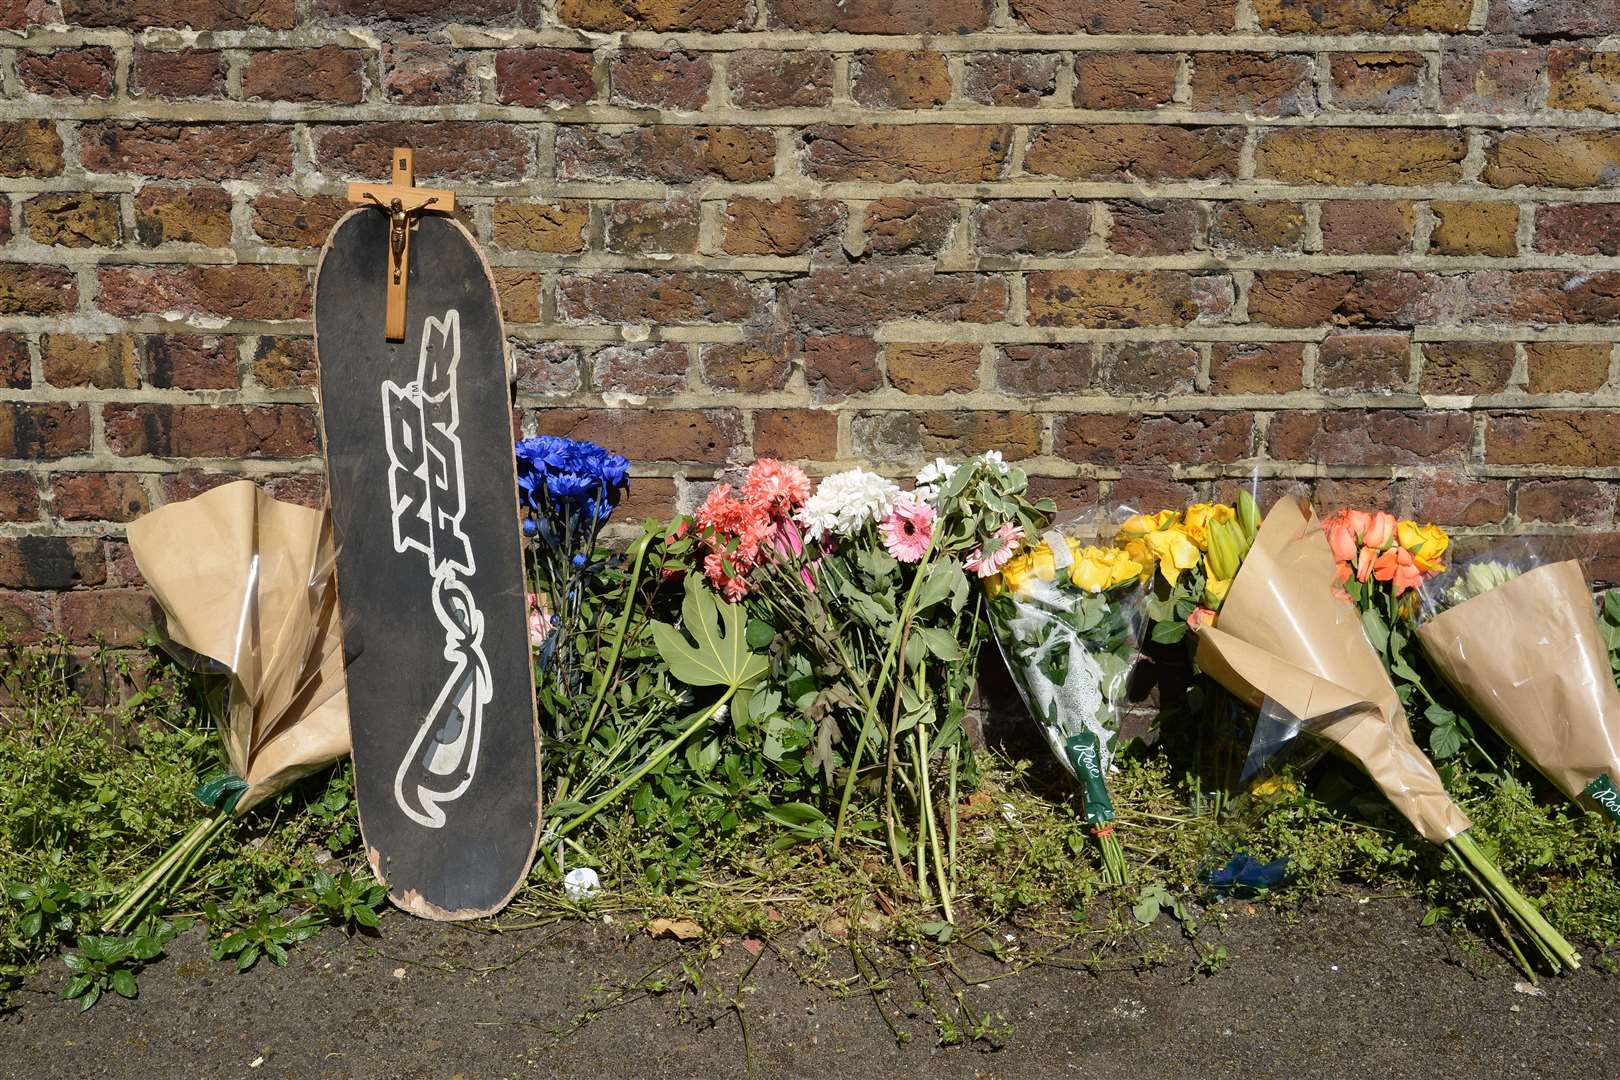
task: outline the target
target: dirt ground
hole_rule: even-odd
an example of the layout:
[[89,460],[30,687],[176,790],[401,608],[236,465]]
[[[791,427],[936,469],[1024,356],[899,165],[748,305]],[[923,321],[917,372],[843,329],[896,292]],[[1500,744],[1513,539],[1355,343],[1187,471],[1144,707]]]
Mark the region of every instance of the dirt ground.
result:
[[[567,923],[497,935],[391,917],[379,937],[350,939],[330,932],[296,949],[284,970],[263,963],[246,976],[209,961],[200,932],[192,931],[141,977],[139,1001],[108,1000],[84,1016],[53,997],[54,982],[42,979],[0,1023],[0,1075],[7,1077],[495,1078],[504,1077],[1045,1077],[1091,1075],[1120,1080],[1218,1076],[1355,1078],[1592,1077],[1612,1075],[1620,1054],[1620,980],[1600,961],[1533,994],[1493,958],[1468,953],[1450,934],[1416,925],[1421,910],[1409,901],[1341,896],[1287,919],[1263,907],[1229,904],[1199,917],[1201,945],[1225,945],[1229,956],[1216,973],[1191,975],[1194,957],[1167,920],[1121,948],[1101,973],[1043,963],[1010,973],[1042,945],[1003,937],[1011,964],[954,948],[959,977],[936,963],[921,974],[892,962],[869,982],[853,976],[851,952],[839,939],[789,929],[762,948],[755,941],[697,945],[655,940],[625,921]],[[1159,944],[1172,947],[1168,962],[1145,971],[1131,961]],[[954,1025],[984,1036],[947,1046]]]

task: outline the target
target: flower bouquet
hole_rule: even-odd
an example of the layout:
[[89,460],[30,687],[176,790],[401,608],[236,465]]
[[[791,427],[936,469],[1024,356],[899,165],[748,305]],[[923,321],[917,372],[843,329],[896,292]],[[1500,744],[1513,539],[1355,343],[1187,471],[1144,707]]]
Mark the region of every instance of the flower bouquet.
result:
[[997,575],[986,579],[989,620],[1021,697],[1061,762],[1082,783],[1085,815],[1097,839],[1108,881],[1123,885],[1127,879],[1126,864],[1114,824],[1115,812],[1105,779],[1117,751],[1120,733],[1119,702],[1124,699],[1135,653],[1132,613],[1144,566],[1122,549],[1088,546],[1055,530],[1047,532],[1040,543],[1011,558]]
[[[1240,550],[1232,578],[1216,609],[1203,608],[1193,616],[1197,666],[1254,708],[1268,705],[1286,715],[1297,728],[1323,738],[1360,767],[1422,836],[1446,849],[1496,914],[1504,911],[1553,970],[1579,967],[1574,949],[1505,878],[1469,835],[1469,821],[1446,791],[1437,772],[1413,741],[1404,708],[1360,613],[1345,595],[1346,580],[1327,535],[1307,503],[1288,497],[1271,509],[1245,552]],[[1371,555],[1373,579],[1393,537]],[[1504,936],[1528,972],[1529,968],[1503,924]],[[1358,538],[1361,547],[1373,547],[1365,530]],[[1405,560],[1399,554],[1385,563],[1400,566]]]
[[1516,560],[1479,560],[1433,582],[1424,595],[1427,615],[1416,635],[1433,667],[1511,746],[1572,800],[1588,808],[1600,807],[1620,822],[1620,694],[1610,667],[1607,643],[1596,617],[1590,588],[1579,560],[1544,563],[1532,554]]

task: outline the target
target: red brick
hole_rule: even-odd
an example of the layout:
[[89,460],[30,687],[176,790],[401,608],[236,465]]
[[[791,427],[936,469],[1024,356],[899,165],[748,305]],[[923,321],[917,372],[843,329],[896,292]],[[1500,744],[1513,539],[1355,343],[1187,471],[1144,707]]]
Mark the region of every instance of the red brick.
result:
[[473,22],[495,19],[504,22],[519,14],[521,6],[518,0],[459,0],[452,12],[437,0],[314,0],[315,11],[330,17],[368,18],[415,23],[443,23],[448,21]]
[[59,175],[63,169],[63,145],[53,123],[45,119],[0,122],[0,175],[11,177],[45,177]]
[[235,337],[151,335],[145,338],[142,349],[146,382],[153,387],[168,389],[234,389],[241,384]]
[[632,479],[628,489],[624,492],[616,509],[616,515],[620,521],[639,524],[650,519],[659,523],[668,522],[677,512],[677,493],[674,479],[664,477],[647,477],[637,476]]
[[1469,452],[1473,436],[1473,418],[1465,412],[1343,409],[1328,412],[1312,411],[1286,412],[1273,416],[1269,429],[1269,453],[1274,460],[1326,463],[1353,462],[1363,466],[1431,464],[1462,460]]
[[679,271],[657,273],[629,271],[565,275],[558,283],[557,305],[560,318],[580,322],[676,324],[743,322],[753,318],[764,301],[759,291],[738,277],[719,273]]
[[1169,104],[1172,100],[1181,63],[1180,56],[1171,53],[1109,52],[1079,52],[1074,63],[1076,81],[1073,102],[1077,107],[1091,109],[1150,109]]
[[1499,393],[1506,390],[1517,358],[1512,342],[1453,341],[1449,342],[1427,342],[1422,347],[1424,362],[1420,389],[1427,394],[1456,394],[1473,395]]
[[673,341],[649,345],[626,345],[610,346],[597,351],[592,358],[592,388],[603,393],[628,394],[644,396],[665,396],[680,393],[687,388],[690,359],[685,345]]
[[45,460],[87,453],[90,449],[91,435],[91,411],[89,406],[49,403],[0,402],[0,458],[31,460]]
[[202,98],[223,97],[226,87],[224,53],[217,49],[158,51],[136,45],[133,55],[130,81],[132,92],[142,96],[160,98]]
[[1092,218],[1091,204],[1082,200],[1052,198],[1041,200],[986,200],[975,205],[974,216],[978,250],[985,254],[1050,256],[1076,253],[1088,243]]
[[688,254],[695,253],[697,248],[699,207],[697,201],[689,196],[678,196],[664,201],[618,200],[605,204],[604,217],[606,250],[618,253],[655,253]]
[[28,389],[32,382],[31,363],[27,340],[23,335],[12,333],[0,334],[0,386],[11,389]]
[[61,629],[71,642],[82,644],[98,643],[113,646],[134,646],[140,644],[157,623],[160,611],[155,599],[147,589],[96,589],[88,591],[68,593],[61,598]]
[[1051,498],[1056,504],[1056,514],[1061,521],[1090,516],[1098,506],[1100,495],[1100,485],[1098,481],[1089,477],[1077,476],[1073,477],[1031,477],[1029,481],[1028,494],[1033,499]]
[[538,433],[590,440],[610,448],[623,448],[634,454],[638,462],[661,461],[718,465],[727,463],[733,448],[742,444],[742,425],[737,411],[730,409],[629,410],[625,409],[539,409],[534,415]]
[[121,456],[195,457],[237,459],[244,458],[298,458],[318,453],[317,429],[313,409],[299,405],[233,406],[144,404],[109,404],[103,409],[107,445],[112,452]]
[[1545,50],[1530,48],[1503,48],[1499,49],[1469,49],[1442,52],[1440,73],[1441,106],[1447,110],[1495,113],[1527,112],[1540,107],[1542,95],[1541,76],[1546,64]]
[[1224,111],[1276,116],[1296,116],[1314,102],[1309,76],[1309,62],[1305,56],[1249,53],[1200,52],[1194,56],[1191,84],[1191,107],[1198,111]]
[[222,188],[206,186],[180,187],[161,185],[146,185],[135,198],[135,237],[141,245],[150,247],[168,243],[194,243],[212,247],[229,247],[232,237],[231,194]]
[[466,103],[478,100],[479,89],[475,67],[475,54],[425,40],[384,41],[381,54],[383,92],[387,100],[400,104],[423,105]]
[[1410,517],[1421,522],[1432,522],[1445,527],[1478,527],[1502,524],[1508,513],[1508,485],[1506,481],[1490,479],[1478,479],[1455,473],[1443,472],[1406,481],[1403,485]]
[[289,193],[264,193],[254,197],[252,205],[254,234],[271,246],[312,249],[321,247],[334,225],[354,207],[345,199],[328,196],[305,196]]
[[61,315],[73,311],[78,306],[78,294],[75,280],[71,272],[59,267],[21,263],[0,263],[0,314],[37,315]]
[[1243,129],[1232,127],[1186,127],[1157,125],[1059,125],[1034,128],[1023,167],[1030,174],[1089,180],[1181,180],[1234,178],[1237,174]]
[[709,387],[723,391],[751,394],[766,394],[783,390],[792,372],[792,361],[789,355],[789,343],[784,336],[764,339],[707,345],[701,349],[700,364],[704,380]]
[[909,411],[863,412],[853,416],[851,427],[856,457],[879,462],[917,462],[937,456],[962,457],[993,449],[1002,453],[1007,460],[1018,461],[1040,454],[1042,427],[1040,418],[1027,411],[990,411],[986,410],[939,412]]
[[1472,0],[1334,0],[1325,4],[1308,0],[1255,0],[1255,10],[1262,29],[1299,33],[1324,32],[1351,33],[1362,31],[1381,33],[1407,33],[1418,31],[1462,32],[1467,30],[1473,7]]
[[941,199],[884,198],[873,202],[866,207],[863,226],[866,240],[865,252],[887,254],[937,254],[949,240],[957,220],[957,207],[953,201]]
[[64,334],[42,334],[39,342],[43,375],[49,384],[60,387],[91,387],[103,389],[130,389],[139,385],[137,356],[133,340],[127,336],[95,338]]
[[1292,183],[1320,183],[1340,185],[1382,184],[1407,186],[1459,181],[1462,177],[1462,162],[1467,153],[1466,132],[1428,129],[1315,127],[1288,127],[1262,133],[1255,148],[1255,177]]
[[1410,52],[1377,52],[1373,53],[1336,53],[1331,56],[1332,104],[1338,109],[1386,112],[1409,112],[1418,110],[1423,106],[1422,91],[1428,65],[1422,54]]
[[310,305],[308,269],[298,266],[227,265],[171,267],[103,267],[98,272],[98,303],[106,313],[122,316],[147,316],[164,312],[252,320],[282,320],[308,317]]
[[3,0],[0,4],[0,27],[10,30],[21,30],[55,21],[61,17],[56,0]]
[[832,98],[832,57],[830,53],[806,51],[779,52],[766,50],[744,49],[730,54],[728,61],[728,82],[732,103],[743,108],[766,108],[828,105]]
[[1484,461],[1492,465],[1546,465],[1589,468],[1606,467],[1620,457],[1620,426],[1615,425],[1611,414],[1601,409],[1544,410],[1493,412],[1486,414]]
[[105,45],[47,51],[25,51],[17,53],[17,66],[23,87],[30,93],[57,98],[104,98],[112,96],[114,91],[116,60],[113,50]]
[[1208,214],[1198,201],[1182,199],[1111,200],[1107,205],[1110,221],[1108,244],[1110,250],[1123,254],[1141,256],[1184,253],[1204,248]]
[[1219,320],[1228,314],[1234,301],[1232,278],[1224,274],[1194,274],[1176,271],[1067,270],[1034,272],[1027,275],[1027,300],[1030,324],[1038,326],[1081,326],[1115,328],[1161,325],[1182,325]]
[[157,27],[183,27],[199,30],[238,30],[254,28],[289,30],[297,23],[296,0],[105,0],[60,0],[65,22],[88,27],[113,27],[129,30]]
[[359,179],[381,180],[386,176],[393,146],[413,146],[417,182],[446,181],[513,181],[527,177],[530,160],[530,137],[525,130],[512,125],[481,121],[447,121],[439,122],[380,122],[321,127],[315,135],[315,160],[321,168]]
[[251,365],[253,380],[257,385],[269,389],[284,389],[315,385],[316,371],[313,342],[306,338],[263,337],[259,339],[254,349]]
[[579,127],[562,127],[557,138],[557,166],[560,180],[645,178],[668,182],[689,182],[713,177],[738,183],[768,180],[773,174],[776,144],[771,131],[756,128],[685,126],[641,127],[618,133]]
[[1526,343],[1528,379],[1527,388],[1533,395],[1565,392],[1588,393],[1601,389],[1608,381],[1611,364],[1612,346],[1608,343],[1542,341]]
[[890,384],[903,393],[928,396],[971,392],[979,388],[979,371],[982,348],[975,343],[894,343],[885,347],[883,356]]
[[1324,201],[1319,209],[1324,251],[1333,254],[1395,254],[1409,251],[1411,247],[1415,214],[1414,204],[1405,201],[1391,202],[1363,200]]
[[1256,271],[1249,293],[1249,314],[1252,322],[1291,327],[1310,327],[1325,323],[1354,327],[1406,327],[1429,322],[1455,322],[1462,316],[1468,280],[1465,276],[1444,277],[1434,274],[1384,270],[1314,274],[1303,271]]
[[507,344],[517,371],[516,387],[519,398],[550,397],[564,397],[579,391],[583,384],[582,356],[579,346],[563,342],[514,340]]
[[242,92],[244,97],[280,101],[352,104],[360,102],[364,96],[363,61],[361,52],[336,46],[325,46],[317,48],[254,51],[242,73]]
[[1537,250],[1553,254],[1599,255],[1611,256],[1620,254],[1620,203],[1577,203],[1564,205],[1542,205],[1535,208],[1535,245]]
[[989,27],[992,11],[992,0],[826,0],[764,0],[769,14],[770,25],[805,31],[838,31],[860,34],[950,34],[984,30]]
[[675,110],[699,110],[707,100],[713,69],[707,54],[662,50],[631,49],[613,55],[610,65],[611,99],[618,104],[642,105]]
[[1280,394],[1298,391],[1303,388],[1303,344],[1295,342],[1220,342],[1212,346],[1210,368],[1211,389],[1221,394]]
[[0,474],[0,522],[36,522],[40,518],[41,504],[39,488],[33,474],[17,471]]
[[87,537],[24,536],[15,538],[0,538],[0,587],[57,590],[105,583],[105,557],[101,541]]
[[41,592],[23,592],[0,590],[0,630],[11,640],[21,644],[36,644],[55,630],[55,621],[51,611],[50,594]]
[[838,401],[850,395],[877,390],[882,382],[882,375],[877,362],[879,346],[869,338],[840,334],[810,335],[804,337],[800,352],[800,360],[811,395],[819,401]]
[[1239,462],[1250,455],[1254,416],[1245,412],[1207,412],[1153,415],[1131,414],[1077,414],[1061,419],[1056,430],[1055,454],[1063,459],[1102,466],[1179,465]]
[[1109,394],[1136,397],[1164,397],[1192,393],[1198,372],[1200,355],[1196,347],[1172,341],[1125,341],[1101,344],[1098,388]]
[[946,58],[942,53],[922,51],[882,50],[862,52],[856,55],[852,68],[852,91],[855,101],[866,106],[908,109],[938,108],[951,100],[952,86]]
[[1058,57],[1048,54],[1026,53],[978,53],[967,56],[962,95],[970,100],[984,104],[1026,107],[1032,106],[1055,91]]
[[812,178],[829,181],[928,182],[978,182],[998,179],[1011,149],[1011,127],[988,125],[916,125],[894,126],[868,125],[845,126],[822,124],[807,129],[800,135],[806,146],[805,171]]
[[519,48],[499,51],[495,56],[496,94],[501,103],[533,108],[552,105],[573,105],[588,102],[596,95],[593,74],[594,60],[590,51],[549,48]]
[[754,410],[752,450],[755,457],[773,457],[786,460],[829,461],[838,459],[838,418],[835,412],[807,409]]
[[129,522],[150,510],[150,501],[136,473],[93,473],[63,474],[53,477],[52,511],[58,519],[70,521],[100,521]]
[[1382,392],[1405,390],[1410,384],[1410,340],[1404,335],[1370,334],[1334,334],[1320,344],[1316,369],[1317,388],[1329,391]]
[[804,330],[848,330],[908,318],[945,322],[995,322],[1005,317],[1008,304],[1007,284],[997,276],[963,273],[939,274],[925,267],[883,265],[871,262],[847,268],[819,269],[792,282],[785,291],[792,324]]
[[232,179],[261,180],[289,176],[292,162],[292,130],[290,125],[239,123],[188,125],[153,122],[98,121],[84,124],[80,129],[81,161],[88,171],[98,173],[128,173],[164,179]]
[[798,255],[837,235],[844,222],[844,205],[835,201],[807,200],[789,196],[775,202],[757,198],[738,198],[727,201],[722,248],[729,255]]
[[654,30],[659,31],[720,31],[739,28],[746,23],[751,9],[746,0],[558,0],[558,16],[563,25],[598,31]]
[[1514,34],[1534,38],[1549,38],[1600,37],[1612,33],[1616,25],[1620,25],[1620,0],[1540,0],[1540,2],[1491,4],[1486,28],[1492,33]]
[[1010,6],[1013,16],[1038,32],[1103,34],[1114,33],[1162,34],[1215,33],[1234,29],[1237,0],[1011,0]]
[[1615,486],[1581,478],[1564,479],[1525,479],[1518,482],[1514,509],[1521,522],[1576,525],[1590,527],[1610,524],[1614,519],[1616,501]]
[[1023,395],[1079,394],[1095,389],[1098,370],[1095,347],[1091,343],[1072,342],[1052,344],[1007,345],[997,357],[995,373],[997,387],[1006,392]]

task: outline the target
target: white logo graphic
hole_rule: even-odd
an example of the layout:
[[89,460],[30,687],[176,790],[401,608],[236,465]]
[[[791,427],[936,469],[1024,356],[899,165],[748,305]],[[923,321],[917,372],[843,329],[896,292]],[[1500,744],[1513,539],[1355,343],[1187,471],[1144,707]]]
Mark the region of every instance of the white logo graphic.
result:
[[477,570],[462,525],[465,507],[463,462],[458,434],[457,370],[460,357],[459,313],[451,308],[442,319],[430,317],[425,321],[417,379],[402,387],[387,381],[381,386],[389,460],[388,481],[394,548],[398,553],[419,552],[426,555],[432,579],[431,607],[444,635],[444,656],[452,670],[399,765],[394,786],[395,801],[408,818],[426,827],[439,828],[447,821],[443,805],[457,800],[472,783],[478,762],[483,712],[492,697],[491,677],[482,646],[484,620],[466,583]]

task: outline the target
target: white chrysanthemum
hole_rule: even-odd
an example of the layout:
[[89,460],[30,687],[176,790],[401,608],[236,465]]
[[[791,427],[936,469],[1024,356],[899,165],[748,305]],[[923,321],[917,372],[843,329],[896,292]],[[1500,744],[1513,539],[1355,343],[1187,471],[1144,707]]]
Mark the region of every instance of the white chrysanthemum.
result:
[[932,462],[926,465],[917,473],[914,491],[917,498],[932,503],[936,502],[940,493],[955,474],[957,467],[943,457],[936,457]]
[[1003,474],[1007,473],[1009,469],[1000,451],[990,450],[982,454],[978,457],[988,468],[992,468]]
[[871,521],[888,515],[901,492],[893,482],[858,468],[825,477],[796,515],[797,521],[805,527],[810,539],[818,540],[827,535],[850,536]]

